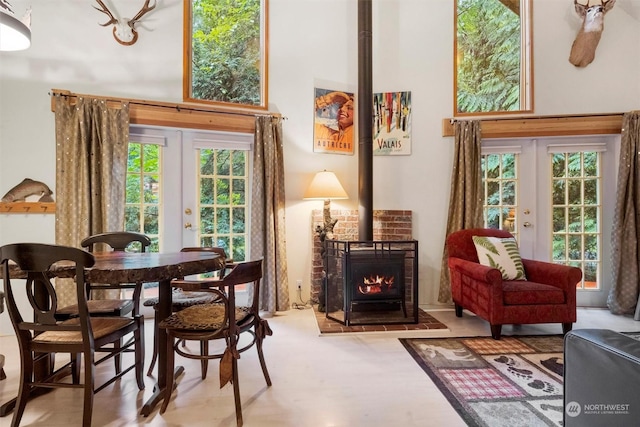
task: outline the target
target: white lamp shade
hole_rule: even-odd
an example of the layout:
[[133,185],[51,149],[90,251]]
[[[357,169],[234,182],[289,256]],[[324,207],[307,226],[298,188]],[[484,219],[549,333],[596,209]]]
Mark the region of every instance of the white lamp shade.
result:
[[307,200],[320,199],[324,200],[329,199],[347,199],[348,195],[333,172],[327,171],[326,170],[317,173],[314,177],[311,183],[304,194],[303,199]]
[[4,12],[0,12],[0,51],[12,51],[23,50],[29,48],[31,43],[31,31],[27,25],[15,17]]

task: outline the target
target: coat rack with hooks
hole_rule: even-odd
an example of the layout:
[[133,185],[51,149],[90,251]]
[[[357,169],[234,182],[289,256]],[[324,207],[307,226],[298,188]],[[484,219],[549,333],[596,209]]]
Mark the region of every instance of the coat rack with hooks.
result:
[[55,202],[0,202],[0,213],[13,214],[48,214],[55,213],[56,207]]

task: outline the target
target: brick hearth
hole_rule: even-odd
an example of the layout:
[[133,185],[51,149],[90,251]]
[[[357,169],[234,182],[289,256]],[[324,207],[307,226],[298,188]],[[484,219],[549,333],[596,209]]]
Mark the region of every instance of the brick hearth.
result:
[[[402,210],[373,210],[373,240],[412,240],[412,211]],[[312,217],[313,242],[312,255],[313,261],[311,275],[311,299],[314,304],[318,303],[318,294],[321,287],[323,264],[321,256],[322,245],[315,231],[316,226],[323,223],[322,210],[312,210]],[[358,222],[359,216],[357,210],[331,210],[331,217],[338,220],[334,230],[334,240],[355,241],[359,240],[358,233]]]

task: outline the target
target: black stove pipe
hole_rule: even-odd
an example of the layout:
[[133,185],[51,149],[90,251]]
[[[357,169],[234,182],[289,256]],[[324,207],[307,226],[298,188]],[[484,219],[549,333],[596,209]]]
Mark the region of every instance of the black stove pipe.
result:
[[358,0],[358,95],[357,99],[358,105],[358,136],[359,140],[358,153],[358,170],[359,186],[358,190],[359,200],[359,241],[373,241],[373,124],[372,54],[372,0]]

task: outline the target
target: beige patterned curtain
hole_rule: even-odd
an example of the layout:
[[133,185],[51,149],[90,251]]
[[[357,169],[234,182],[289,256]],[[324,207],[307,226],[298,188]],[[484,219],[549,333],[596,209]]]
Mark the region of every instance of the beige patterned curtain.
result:
[[615,314],[634,314],[634,320],[640,320],[640,161],[640,110],[624,114],[623,118],[616,200],[611,241],[612,249],[612,285],[607,302],[610,311]]
[[256,119],[254,145],[251,214],[251,259],[264,258],[263,271],[263,278],[260,299],[260,309],[271,313],[286,310],[290,308],[288,277],[286,259],[285,236],[285,205],[283,148],[281,119],[269,116],[258,116]]
[[[64,96],[55,96],[56,157],[56,186],[57,198],[55,220],[56,244],[79,247],[81,240],[89,235],[109,231],[122,231],[124,226],[125,183],[129,134],[129,104],[124,102],[117,108],[108,108],[105,100],[78,97],[76,105],[70,105]],[[57,284],[61,306],[75,303],[75,288],[58,280]]]
[[[483,218],[482,214],[483,202],[481,163],[481,133],[479,121],[457,121],[454,125],[455,148],[451,184],[450,198],[446,236],[455,231],[463,229],[479,227],[483,226]],[[452,302],[448,264],[448,251],[445,243],[442,260],[438,301],[442,303],[448,303]]]

